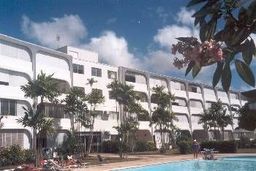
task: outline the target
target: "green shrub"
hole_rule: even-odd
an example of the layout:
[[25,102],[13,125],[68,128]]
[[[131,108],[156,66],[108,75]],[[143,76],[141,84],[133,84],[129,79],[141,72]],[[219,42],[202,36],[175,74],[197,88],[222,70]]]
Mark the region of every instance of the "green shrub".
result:
[[238,148],[250,148],[251,146],[251,142],[249,138],[245,136],[241,136],[239,141],[238,142]]
[[147,144],[147,151],[156,151],[157,149],[155,143],[152,141],[148,141]]
[[146,142],[147,141],[137,141],[135,147],[134,151],[137,152],[151,151],[155,151],[156,149],[154,142],[150,141]]
[[184,141],[192,141],[192,137],[189,131],[187,130],[179,130],[178,132],[177,130],[176,143],[179,144],[179,142]]
[[0,167],[4,166],[15,165],[26,163],[33,163],[35,158],[34,157],[32,150],[23,150],[20,146],[16,145],[11,145],[13,146],[2,148],[0,150]]
[[187,154],[192,152],[192,142],[190,141],[181,141],[176,145],[178,145],[179,151],[181,154]]
[[81,151],[81,147],[79,147],[78,141],[76,137],[74,136],[69,136],[57,150],[60,154],[64,156],[72,154],[74,154],[78,151]]
[[102,144],[102,151],[105,153],[118,153],[118,142],[114,141],[104,141]]
[[201,145],[201,149],[205,148],[212,149],[213,149],[220,152],[221,153],[236,153],[237,151],[237,143],[234,141],[208,141],[206,142],[202,142]]

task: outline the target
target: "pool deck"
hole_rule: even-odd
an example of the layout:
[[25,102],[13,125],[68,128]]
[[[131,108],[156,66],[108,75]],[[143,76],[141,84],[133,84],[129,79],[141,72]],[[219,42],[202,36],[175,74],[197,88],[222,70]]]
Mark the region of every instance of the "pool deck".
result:
[[[153,155],[130,155],[127,157],[132,158],[137,158],[136,160],[130,161],[126,161],[113,163],[109,163],[97,165],[92,165],[85,168],[74,169],[71,171],[85,171],[83,170],[90,171],[108,171],[114,169],[131,167],[136,166],[136,167],[146,165],[162,163],[176,161],[185,160],[189,160],[193,159],[193,155],[192,154],[184,155],[159,155],[155,154]],[[217,157],[230,156],[244,155],[248,155],[249,154],[233,153],[229,154],[218,154],[214,155]],[[107,156],[105,155],[111,156],[115,156],[119,157],[117,155],[109,154],[102,154],[102,156]],[[199,156],[199,160],[200,159],[203,157]]]

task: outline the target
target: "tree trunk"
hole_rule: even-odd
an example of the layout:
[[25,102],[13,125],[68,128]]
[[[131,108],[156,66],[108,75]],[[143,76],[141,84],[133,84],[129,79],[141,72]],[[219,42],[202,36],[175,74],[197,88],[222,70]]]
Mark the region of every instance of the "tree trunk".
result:
[[160,125],[160,129],[161,143],[161,149],[165,149],[164,140],[163,134],[162,125]]
[[94,128],[93,130],[94,124],[94,119],[93,117],[92,124],[92,125],[90,129],[90,141],[88,149],[87,154],[90,154],[91,150],[91,148],[93,141],[93,132]]
[[35,166],[38,167],[39,165],[38,153],[37,148],[37,138],[36,129],[33,128],[33,135],[32,144],[32,148],[34,152],[35,156]]
[[224,128],[221,128],[222,132],[222,139],[224,142],[225,137],[224,132]]

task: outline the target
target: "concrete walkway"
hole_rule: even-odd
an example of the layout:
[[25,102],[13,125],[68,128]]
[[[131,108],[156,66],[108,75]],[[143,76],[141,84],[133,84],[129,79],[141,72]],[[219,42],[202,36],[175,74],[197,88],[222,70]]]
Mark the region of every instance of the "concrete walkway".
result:
[[[185,160],[189,160],[193,159],[193,155],[192,154],[186,155],[162,155],[158,154],[160,155],[129,155],[129,158],[137,158],[136,160],[130,161],[126,161],[113,163],[109,163],[98,165],[92,165],[85,168],[73,169],[73,171],[106,171],[119,168],[123,168],[137,166],[141,166],[145,165],[162,163],[167,162]],[[239,155],[237,154],[219,154],[215,156],[217,157],[224,156],[230,156]],[[101,155],[104,156],[105,154]]]

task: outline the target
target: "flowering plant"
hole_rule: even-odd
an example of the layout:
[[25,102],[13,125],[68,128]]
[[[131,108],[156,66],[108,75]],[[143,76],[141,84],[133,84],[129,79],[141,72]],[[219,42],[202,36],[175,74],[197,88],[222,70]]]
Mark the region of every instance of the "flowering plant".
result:
[[[255,80],[254,75],[250,67],[251,62],[256,53],[256,48],[253,40],[251,36],[252,34],[256,34],[256,1],[230,0],[190,0],[187,7],[198,5],[203,5],[192,15],[195,19],[195,26],[199,24],[199,32],[200,42],[197,38],[191,37],[178,37],[178,43],[172,45],[172,52],[174,55],[178,53],[182,55],[182,58],[175,57],[173,64],[179,69],[186,67],[186,75],[192,71],[192,76],[196,77],[202,67],[208,66],[214,64],[218,64],[213,75],[212,84],[214,88],[220,80],[224,91],[228,92],[231,84],[232,74],[230,65],[234,64],[237,72],[241,79],[251,86],[255,87]],[[242,3],[247,3],[246,5]],[[241,54],[243,55],[236,55]]]
[[215,41],[216,40],[210,39],[210,41],[205,41],[201,43],[197,40],[198,39],[193,37],[187,38],[181,38],[183,37],[177,39],[180,40],[177,44],[173,44],[172,47],[172,54],[176,55],[177,52],[183,55],[184,59],[175,58],[173,63],[175,67],[179,68],[178,69],[182,68],[186,66],[191,62],[198,66],[205,66],[210,65],[216,62],[224,60],[223,56],[223,52],[220,44]]

